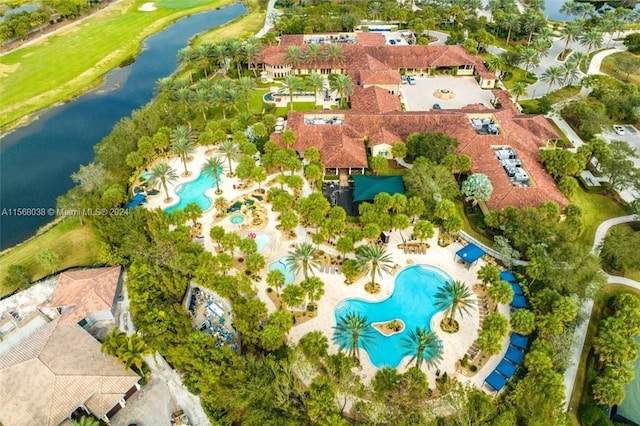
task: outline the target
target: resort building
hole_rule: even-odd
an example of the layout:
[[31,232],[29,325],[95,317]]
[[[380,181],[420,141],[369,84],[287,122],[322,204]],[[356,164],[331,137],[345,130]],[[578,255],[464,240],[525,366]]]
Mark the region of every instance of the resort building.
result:
[[51,308],[56,308],[61,315],[60,322],[77,323],[83,327],[91,325],[99,321],[113,321],[118,296],[122,287],[121,267],[104,267],[103,268],[87,269],[71,271],[61,273],[50,303]]
[[27,325],[25,329],[20,328],[0,343],[0,420],[1,424],[18,426],[71,424],[68,419],[90,414],[106,422],[125,405],[125,401],[139,389],[138,376],[113,357],[102,353],[99,342],[77,324],[64,322],[59,318],[40,326],[31,334],[24,332],[33,328]]
[[[440,132],[459,140],[457,154],[467,154],[472,160],[472,172],[487,174],[495,190],[486,205],[490,210],[499,210],[508,206],[521,207],[538,205],[545,201],[553,201],[564,207],[569,203],[539,161],[541,150],[560,137],[543,115],[522,115],[511,100],[507,91],[481,89],[494,86],[495,76],[487,71],[480,58],[467,54],[461,46],[386,46],[381,34],[362,33],[352,37],[346,34],[340,42],[347,60],[338,64],[302,62],[291,67],[285,59],[287,46],[299,45],[301,52],[310,41],[327,44],[326,36],[309,35],[283,36],[280,45],[266,48],[261,57],[264,69],[270,76],[279,77],[290,74],[306,74],[312,71],[327,73],[348,73],[354,81],[354,90],[350,99],[351,109],[302,112],[289,112],[285,127],[296,135],[296,141],[292,147],[302,156],[309,147],[316,147],[320,152],[326,175],[339,175],[341,185],[346,185],[348,175],[365,174],[368,155],[391,158],[391,149],[395,143],[404,142],[411,133]],[[484,99],[442,110],[439,104],[419,109],[408,108],[407,95],[419,100],[425,96],[420,86],[402,85],[400,73],[423,73],[431,75],[444,69],[456,75],[475,75],[477,84],[469,77],[445,77],[449,88],[441,88],[433,94],[448,102],[456,90],[477,89]],[[273,133],[271,139],[280,143],[281,133]],[[421,81],[432,80],[437,86],[438,77],[426,77]]]

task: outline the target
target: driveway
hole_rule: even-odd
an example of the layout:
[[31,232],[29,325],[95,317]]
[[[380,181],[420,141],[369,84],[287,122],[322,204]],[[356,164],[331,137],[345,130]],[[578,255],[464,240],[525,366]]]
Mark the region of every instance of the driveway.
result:
[[126,426],[130,424],[135,424],[139,426],[169,425],[171,421],[171,416],[178,408],[170,393],[168,386],[164,381],[157,377],[152,377],[150,381],[127,401],[126,406],[119,411],[111,420],[112,426]]
[[[431,110],[434,104],[440,105],[442,109],[458,109],[471,104],[481,103],[487,106],[491,106],[490,102],[494,97],[493,93],[489,90],[482,90],[473,77],[456,77],[446,76],[426,77],[415,76],[415,85],[403,84],[400,90],[407,111],[424,111]],[[450,89],[453,93],[452,99],[440,99],[433,94],[439,89]]]

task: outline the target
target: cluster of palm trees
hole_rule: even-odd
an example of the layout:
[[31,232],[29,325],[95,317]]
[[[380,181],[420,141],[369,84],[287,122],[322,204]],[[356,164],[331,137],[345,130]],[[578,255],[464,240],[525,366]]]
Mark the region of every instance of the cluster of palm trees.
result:
[[101,351],[108,354],[116,357],[125,364],[126,368],[135,368],[140,375],[143,375],[142,366],[144,362],[144,357],[152,353],[151,349],[148,347],[140,335],[136,333],[129,336],[115,328],[105,336],[104,340],[101,346]]
[[289,46],[285,53],[285,60],[291,67],[295,68],[304,63],[309,64],[315,67],[320,63],[331,62],[331,68],[335,68],[336,66],[345,62],[345,56],[340,45],[338,44],[333,44],[325,45],[312,43],[307,45],[303,50],[298,46]]
[[246,42],[241,42],[236,39],[224,40],[214,44],[208,43],[202,43],[194,47],[187,47],[178,51],[178,62],[181,66],[186,65],[194,65],[204,72],[205,79],[214,70],[225,76],[230,68],[235,67],[237,72],[237,76],[241,77],[241,68],[244,63],[249,70],[253,70],[255,76],[256,67],[261,49],[260,40],[254,37],[250,37]]
[[[326,87],[325,79],[320,73],[312,72],[304,80],[295,75],[289,75],[284,78],[283,83],[283,88],[288,94],[290,98],[290,106],[293,110],[294,94],[303,90],[307,90],[314,93],[317,102],[318,93],[321,93]],[[348,102],[350,97],[353,93],[354,88],[352,80],[347,74],[331,74],[328,78],[329,88],[337,93],[343,108]]]

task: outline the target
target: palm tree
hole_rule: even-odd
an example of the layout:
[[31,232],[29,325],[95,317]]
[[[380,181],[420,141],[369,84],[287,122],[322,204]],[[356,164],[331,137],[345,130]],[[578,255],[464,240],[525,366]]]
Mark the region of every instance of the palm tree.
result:
[[220,71],[222,69],[222,74],[226,76],[226,66],[228,55],[227,49],[225,43],[219,42],[213,46],[211,52],[211,56],[213,60],[217,65]]
[[250,96],[251,92],[255,89],[256,85],[253,79],[249,77],[244,76],[240,77],[237,83],[237,90],[241,97],[245,100],[247,112],[250,108],[249,104]]
[[308,44],[304,52],[303,57],[305,62],[309,63],[314,66],[316,65],[322,53],[322,46],[319,44],[312,43],[314,44]]
[[568,50],[573,42],[577,40],[580,35],[582,31],[582,22],[578,20],[567,23],[561,30],[562,39],[566,40],[564,48],[564,52]]
[[293,104],[294,102],[293,97],[295,92],[300,90],[302,85],[301,80],[297,77],[293,75],[288,75],[290,76],[285,77],[283,85],[287,90],[289,94],[291,104],[290,105],[291,110],[293,110]]
[[420,369],[423,361],[427,363],[428,367],[435,367],[443,357],[442,344],[439,338],[432,332],[426,328],[416,327],[416,329],[408,331],[408,335],[401,338],[400,347],[406,350],[402,356],[412,356],[407,364],[411,364],[415,359],[417,368]]
[[566,21],[569,15],[574,13],[576,5],[576,3],[572,0],[566,0],[559,10],[560,13],[564,13],[564,17],[563,22],[567,22]]
[[380,246],[376,245],[377,246],[361,246],[356,251],[356,259],[363,272],[366,273],[371,272],[371,281],[372,285],[375,285],[375,280],[376,272],[381,278],[383,273],[389,274],[393,266],[393,262],[390,254]]
[[222,173],[224,170],[224,165],[223,160],[217,157],[210,157],[201,167],[201,172],[207,176],[211,177],[215,180],[216,186],[216,194],[221,194],[222,192],[219,187],[219,183]]
[[287,267],[295,273],[302,270],[304,279],[307,279],[309,269],[313,274],[313,268],[319,267],[318,250],[310,243],[305,242],[296,247],[294,251],[289,253],[286,257],[285,260]]
[[233,174],[232,164],[232,160],[237,161],[241,158],[242,154],[237,144],[232,140],[228,139],[224,141],[219,145],[219,150],[228,161],[229,169],[229,174]]
[[526,82],[522,81],[519,81],[514,83],[514,85],[511,90],[511,93],[516,96],[515,101],[516,105],[518,102],[518,100],[520,96],[528,94],[527,90],[527,86]]
[[340,104],[343,108],[347,104],[350,97],[353,93],[353,84],[351,79],[348,75],[344,74],[333,74],[330,78],[331,86],[333,90],[337,91],[340,97]]
[[488,69],[492,72],[498,75],[498,78],[501,79],[502,75],[502,71],[506,70],[506,63],[503,56],[497,55],[492,55],[488,60],[486,64]]
[[236,39],[233,39],[226,43],[226,46],[228,55],[232,62],[236,63],[237,77],[240,78],[241,74],[241,64],[243,56],[243,49],[242,45],[240,41]]
[[452,281],[446,283],[444,286],[438,289],[434,296],[435,300],[435,305],[443,311],[444,309],[450,323],[453,322],[455,316],[458,311],[462,312],[469,313],[469,309],[475,305],[475,299],[473,299],[472,291],[462,281]]
[[151,349],[146,344],[139,334],[135,333],[127,337],[125,345],[121,347],[119,354],[120,359],[125,363],[126,368],[136,368],[138,372],[142,374],[142,370],[141,369],[144,361],[144,357],[152,353]]
[[244,43],[243,48],[243,59],[246,64],[248,69],[253,71],[255,77],[257,77],[256,70],[256,65],[258,61],[261,48],[259,39],[254,38],[256,37],[252,37]]
[[571,61],[576,63],[579,69],[584,66],[584,67],[588,68],[589,55],[588,55],[584,52],[578,51],[574,51],[570,57]]
[[111,331],[105,335],[103,342],[101,345],[101,352],[117,357],[121,346],[123,346],[126,339],[126,334],[122,332],[119,332],[118,328],[114,327]]
[[211,52],[214,46],[209,43],[202,43],[201,45],[197,46],[194,50],[193,56],[197,63],[199,68],[203,70],[206,80],[207,78],[211,63],[210,61],[211,57]]
[[503,20],[501,21],[500,26],[508,31],[507,39],[506,41],[509,45],[510,38],[513,30],[517,31],[520,25],[520,18],[518,14],[513,13],[509,13],[504,16]]
[[286,63],[290,65],[292,68],[296,68],[302,61],[302,54],[299,47],[295,46],[289,46],[286,51],[284,59]]
[[360,347],[368,351],[370,347],[374,344],[374,332],[366,316],[359,313],[350,312],[338,320],[337,324],[334,328],[334,332],[333,341],[338,345],[340,350],[346,350],[347,354],[355,360],[359,360],[359,351]]
[[563,75],[563,69],[559,66],[552,65],[544,71],[540,77],[541,81],[548,84],[547,95],[550,91],[552,86],[558,82],[561,86],[563,83],[562,77]]
[[602,31],[597,27],[593,27],[586,31],[580,36],[579,40],[582,45],[587,47],[587,51],[586,54],[589,55],[593,49],[601,48],[602,44]]
[[188,176],[189,172],[187,168],[187,163],[195,150],[194,143],[194,136],[192,131],[186,126],[181,125],[175,129],[171,137],[172,143],[171,141],[170,149],[173,154],[178,156],[183,164],[184,168],[184,172],[183,176]]
[[522,61],[525,65],[525,69],[528,74],[531,71],[530,68],[532,65],[536,65],[539,63],[540,53],[535,48],[531,47],[526,47],[519,50]]
[[151,186],[155,186],[159,183],[161,183],[164,189],[166,197],[164,201],[167,202],[171,201],[168,192],[167,183],[175,182],[179,178],[175,170],[175,169],[164,163],[159,163],[152,168],[150,172],[150,176],[148,180]]
[[562,80],[565,85],[569,86],[573,84],[573,82],[577,80],[580,76],[580,72],[578,67],[578,63],[572,60],[570,60],[565,62],[562,66]]
[[330,60],[333,65],[342,64],[345,60],[345,56],[340,45],[336,44],[331,44],[326,48],[325,55],[326,59]]
[[71,423],[75,426],[100,426],[100,421],[92,416],[88,415],[83,415],[79,420],[75,420]]
[[306,89],[314,92],[316,104],[318,103],[317,98],[318,93],[321,92],[324,87],[324,77],[320,74],[316,72],[313,72],[306,78],[305,83]]

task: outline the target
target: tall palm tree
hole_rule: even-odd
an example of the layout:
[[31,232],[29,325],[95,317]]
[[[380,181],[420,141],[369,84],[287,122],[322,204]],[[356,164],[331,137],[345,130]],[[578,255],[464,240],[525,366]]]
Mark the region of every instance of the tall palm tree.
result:
[[[193,105],[196,110],[199,110],[202,114],[204,121],[208,120],[207,119],[207,112],[209,108],[211,99],[210,91],[204,88],[198,88],[194,91],[193,98]],[[207,80],[200,80],[203,81],[209,81]]]
[[302,54],[300,48],[296,46],[289,46],[285,53],[285,62],[293,68],[296,68],[302,61]]
[[290,107],[292,111],[293,109],[294,98],[293,97],[295,92],[300,90],[302,86],[301,80],[296,76],[292,75],[288,75],[284,80],[283,85],[287,90],[290,98]]
[[305,242],[296,247],[294,251],[291,252],[286,256],[285,261],[287,267],[295,273],[302,270],[304,279],[308,279],[308,270],[313,273],[313,269],[319,267],[318,251],[311,243]]
[[119,354],[120,359],[124,362],[127,368],[131,368],[135,367],[138,372],[142,374],[142,370],[141,369],[144,361],[144,357],[152,353],[151,349],[146,344],[139,334],[135,333],[126,338],[126,343],[121,348]]
[[305,83],[306,88],[314,93],[315,97],[316,105],[318,102],[318,93],[322,91],[324,87],[324,77],[320,74],[316,72],[313,72],[306,78]]
[[210,157],[201,167],[201,173],[203,173],[207,176],[211,177],[215,180],[216,186],[216,194],[221,194],[222,192],[219,186],[219,182],[222,174],[224,170],[224,165],[223,160],[217,157]]
[[211,52],[214,46],[209,43],[202,43],[194,49],[194,58],[197,63],[199,68],[203,70],[206,79],[208,76],[208,71],[210,70],[211,62]]
[[588,68],[589,56],[584,52],[578,51],[574,51],[570,57],[570,61],[575,62],[578,66],[578,70],[582,67]]
[[344,74],[332,74],[330,80],[331,86],[333,90],[337,91],[340,97],[340,103],[343,108],[347,104],[350,97],[353,93],[354,88],[353,83],[351,79],[348,75]]
[[248,112],[250,108],[249,103],[251,92],[255,89],[256,85],[253,79],[249,77],[244,76],[239,78],[236,86],[239,94],[241,98],[245,100],[246,108]]
[[212,59],[217,65],[219,70],[221,70],[223,75],[226,75],[227,62],[228,58],[228,52],[225,43],[219,42],[214,45],[211,51],[211,55]]
[[237,144],[232,140],[228,139],[224,141],[219,145],[219,149],[223,156],[227,159],[229,167],[229,173],[233,175],[232,161],[237,161],[241,158],[242,154]]
[[580,43],[587,48],[586,54],[589,55],[593,49],[597,49],[602,46],[602,42],[603,34],[601,29],[597,27],[592,27],[581,35],[579,39]]
[[562,75],[563,77],[563,69],[559,66],[552,65],[544,71],[540,77],[541,81],[548,84],[547,94],[549,93],[553,85],[557,83],[561,85],[563,84]]
[[516,96],[515,100],[516,105],[520,96],[525,95],[529,92],[527,90],[527,86],[526,82],[522,81],[518,81],[514,83],[514,85],[511,90],[511,93]]
[[497,55],[492,55],[487,61],[487,67],[489,70],[497,75],[500,80],[502,76],[502,72],[506,70],[507,66],[503,56]]
[[578,20],[567,23],[562,29],[561,32],[561,38],[565,40],[564,52],[565,51],[570,48],[571,44],[578,39],[582,31],[583,26],[581,21]]
[[420,369],[423,361],[427,363],[427,366],[431,368],[436,366],[443,358],[442,342],[432,331],[417,326],[415,330],[409,330],[406,336],[401,337],[400,348],[405,349],[404,356],[412,356],[407,364],[411,364],[415,359],[417,368]]
[[508,13],[504,17],[500,23],[500,26],[504,29],[508,31],[506,43],[509,44],[510,38],[513,31],[517,31],[520,26],[520,18],[518,14],[512,13]]
[[243,49],[242,45],[240,41],[236,39],[231,39],[226,45],[228,55],[232,62],[236,64],[237,75],[238,79],[241,75],[241,65],[243,57]]
[[365,273],[371,272],[371,281],[373,286],[375,283],[375,277],[377,273],[381,278],[383,273],[389,274],[393,266],[393,261],[390,254],[380,246],[376,245],[377,246],[360,246],[356,251],[356,259],[362,270]]
[[531,72],[530,67],[538,64],[540,60],[540,53],[535,48],[531,47],[523,47],[525,48],[519,49],[519,53],[522,61],[525,65],[525,69],[527,73]]
[[317,63],[322,54],[322,46],[319,44],[312,43],[314,44],[308,44],[304,52],[303,57],[305,62],[310,64],[314,66],[318,64]]
[[255,77],[257,77],[256,68],[258,61],[261,48],[260,44],[260,40],[255,38],[256,37],[252,37],[244,43],[243,48],[243,61],[247,64],[247,68],[253,71]]
[[175,182],[179,178],[175,170],[167,164],[163,163],[159,163],[152,168],[150,172],[150,176],[148,180],[151,186],[155,186],[159,183],[161,183],[164,189],[166,197],[164,202],[167,202],[171,200],[168,193],[167,183]]
[[559,10],[560,13],[564,13],[564,17],[563,22],[567,22],[566,21],[569,15],[574,13],[576,3],[572,0],[566,0]]
[[187,168],[187,163],[195,149],[194,143],[195,137],[194,133],[186,126],[181,125],[175,129],[171,137],[171,141],[170,150],[173,154],[178,156],[183,164],[184,168],[184,176],[188,176],[189,172]]
[[340,45],[336,44],[332,44],[327,47],[324,53],[326,59],[330,60],[333,65],[337,65],[343,63],[345,60],[345,56]]
[[118,330],[115,326],[110,332],[106,334],[101,345],[101,352],[117,357],[121,346],[123,346],[126,339],[126,334]]
[[460,281],[449,281],[442,287],[438,289],[434,296],[436,308],[437,307],[444,310],[450,322],[452,322],[457,312],[460,311],[462,317],[462,312],[469,313],[469,311],[476,303],[470,288]]
[[572,60],[570,60],[565,62],[562,66],[562,80],[564,84],[568,86],[572,85],[574,81],[575,81],[579,78],[580,74],[578,63]]
[[88,415],[83,415],[79,420],[75,420],[71,423],[75,426],[100,426],[100,421],[92,416]]
[[366,316],[355,312],[350,312],[338,320],[337,324],[334,328],[334,332],[333,341],[338,345],[340,350],[346,351],[348,355],[355,360],[359,360],[359,349],[362,348],[368,351],[370,347],[374,344],[374,332]]

